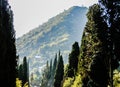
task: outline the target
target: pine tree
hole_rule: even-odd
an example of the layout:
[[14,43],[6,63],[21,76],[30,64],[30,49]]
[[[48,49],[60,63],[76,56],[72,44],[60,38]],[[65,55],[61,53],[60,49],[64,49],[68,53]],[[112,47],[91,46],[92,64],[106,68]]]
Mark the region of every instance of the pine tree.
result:
[[1,68],[0,77],[1,85],[4,85],[4,87],[15,87],[16,83],[15,85],[16,75],[16,70],[17,72],[16,67],[17,63],[16,62],[16,54],[15,39],[15,33],[13,25],[13,13],[10,6],[9,7],[8,0],[0,0],[0,47],[1,45],[0,50],[0,70]]
[[64,72],[64,66],[62,54],[61,56],[59,51],[59,57],[57,66],[55,75],[54,80],[54,87],[61,87],[61,81],[63,80]]

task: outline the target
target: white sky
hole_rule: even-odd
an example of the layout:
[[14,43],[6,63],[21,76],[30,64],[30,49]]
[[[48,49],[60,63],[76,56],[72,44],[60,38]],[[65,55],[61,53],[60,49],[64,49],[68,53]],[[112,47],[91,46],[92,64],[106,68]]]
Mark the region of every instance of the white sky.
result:
[[89,7],[91,5],[98,2],[98,0],[9,0],[9,2],[12,8],[14,15],[14,27],[16,31],[16,37],[19,37],[26,33],[32,29],[36,28],[37,27],[41,24],[45,22],[50,18],[54,16],[55,16],[61,12],[65,11],[64,10],[69,8],[73,6],[83,6],[81,5]]

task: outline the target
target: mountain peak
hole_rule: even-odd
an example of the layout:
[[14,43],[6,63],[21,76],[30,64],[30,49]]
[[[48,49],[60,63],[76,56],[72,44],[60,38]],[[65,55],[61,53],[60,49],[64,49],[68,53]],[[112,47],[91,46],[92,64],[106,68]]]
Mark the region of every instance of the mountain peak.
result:
[[83,9],[87,9],[87,7],[81,6],[73,6],[69,9],[72,10],[76,10]]

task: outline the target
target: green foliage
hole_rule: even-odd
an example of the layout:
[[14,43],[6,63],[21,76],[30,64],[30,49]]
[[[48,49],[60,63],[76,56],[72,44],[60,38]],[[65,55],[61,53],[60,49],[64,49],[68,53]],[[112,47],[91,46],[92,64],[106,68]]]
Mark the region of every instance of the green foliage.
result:
[[[86,26],[83,35],[81,47],[80,51],[79,64],[79,72],[80,72],[82,77],[83,87],[85,86],[86,87],[107,87],[107,86],[110,82],[110,86],[112,87],[112,77],[113,69],[117,68],[118,64],[119,56],[118,52],[119,48],[115,48],[120,45],[118,45],[119,41],[119,36],[117,31],[115,31],[111,30],[114,29],[115,30],[115,25],[113,28],[114,23],[116,22],[112,21],[114,17],[112,19],[113,14],[115,12],[111,13],[113,10],[109,10],[113,8],[108,8],[105,6],[106,7],[104,10],[108,9],[110,12],[110,14],[108,11],[107,15],[102,16],[103,15],[99,5],[94,5],[90,7],[88,12],[87,15],[88,21],[86,24]],[[112,26],[107,25],[107,23],[113,24]],[[109,3],[113,3],[112,1],[108,2]],[[108,5],[108,4],[104,2],[104,4]],[[106,24],[106,22],[105,20],[108,20]],[[99,1],[103,1],[105,0],[101,0]],[[114,2],[117,3],[117,2],[118,1]],[[107,17],[105,18],[104,18],[105,16]],[[119,19],[118,17],[117,21]],[[115,9],[114,7],[113,9]],[[117,11],[117,8],[116,9]],[[118,24],[118,21],[117,22]],[[115,51],[116,50],[118,51]]]
[[23,79],[22,80],[24,85],[27,81],[28,83],[28,70],[27,67],[28,69],[27,64],[28,66],[27,62],[27,59],[28,58],[24,57],[23,62]]
[[1,85],[4,85],[6,87],[15,87],[16,75],[16,70],[17,72],[16,67],[17,64],[16,59],[16,54],[15,39],[15,33],[13,25],[13,13],[8,2],[8,0],[1,0],[0,3],[0,67],[1,71],[0,76]]
[[[58,60],[57,62],[57,55],[56,53],[54,60],[54,63],[52,63],[52,58],[50,61],[50,65],[48,61],[47,61],[46,65],[43,70],[42,73],[42,79],[40,87],[53,87],[54,82],[54,78],[56,70]],[[60,51],[59,54],[58,55],[60,55]]]
[[65,80],[63,86],[64,87],[71,87],[72,83],[73,85],[74,79],[72,78],[68,77],[63,79]]
[[119,26],[120,20],[120,4],[119,6],[120,1],[118,0],[111,0],[113,1],[109,0],[99,0],[99,4],[101,5],[101,9],[103,13],[107,13],[102,15],[104,16],[103,17],[106,22],[108,25],[107,30],[107,34],[108,32],[106,39],[107,37],[106,41],[107,39],[107,46],[108,46],[107,50],[109,54],[109,60],[107,60],[111,62],[110,63],[108,67],[109,69],[109,70],[110,86],[113,87],[113,73],[114,69],[116,69],[118,67],[120,59],[120,52],[119,54],[120,48],[120,31],[119,33],[120,29],[120,24]]
[[64,66],[62,54],[61,56],[59,51],[59,57],[57,66],[55,75],[54,80],[54,87],[61,87],[61,83],[63,79],[64,73]]
[[120,72],[116,69],[115,71],[114,69],[113,78],[113,86],[116,87],[120,87]]
[[52,62],[52,58],[50,61],[50,69],[49,74],[50,72],[50,78],[52,75],[53,70],[52,72],[53,68],[52,64],[53,66]]
[[53,68],[53,75],[52,76],[56,75],[55,74],[56,69],[57,65],[57,54],[56,54],[54,59]]
[[18,76],[21,81],[23,78],[23,64],[20,64],[19,68],[18,69]]
[[[41,67],[46,64],[46,60],[55,58],[54,57],[54,53],[55,53],[59,50],[57,49],[61,49],[62,53],[62,55],[64,58],[65,62],[67,62],[68,61],[67,56],[70,52],[71,45],[76,41],[80,41],[80,37],[81,38],[83,29],[85,24],[87,20],[85,14],[87,13],[87,9],[89,8],[83,7],[74,6],[67,10],[65,10],[59,14],[54,17],[51,18],[45,23],[32,30],[26,34],[21,37],[17,38],[16,44],[17,48],[17,53],[19,54],[20,58],[20,63],[24,56],[27,56],[30,60],[30,64],[31,72],[33,72],[35,71],[33,70],[38,68],[38,66],[42,66]],[[40,63],[39,61],[36,61],[35,57],[36,55],[41,56],[41,60],[44,62]],[[79,37],[76,36],[81,36]],[[82,21],[81,19],[82,17]],[[75,37],[77,38],[74,38]]]
[[[18,78],[16,78],[16,86],[15,87],[28,87],[28,82],[27,82],[24,84],[21,82],[23,81]],[[21,85],[23,84],[23,86]]]
[[22,82],[22,86],[27,82],[28,82],[29,77],[28,76],[28,67],[27,58],[25,56],[23,59],[23,63],[21,64],[20,65],[18,69],[18,77]]
[[19,78],[16,78],[16,86],[14,87],[22,87],[22,82],[23,81],[19,80]]
[[82,87],[81,75],[80,77],[80,75],[76,75],[75,78],[73,85],[70,87]]
[[46,65],[42,72],[42,79],[40,87],[47,87],[49,80],[51,75],[49,62],[47,61]]
[[75,42],[72,46],[72,50],[70,54],[69,55],[69,61],[68,70],[68,74],[67,72],[68,77],[70,77],[74,76],[76,71],[77,71],[78,63],[78,58],[80,51],[79,50],[79,46],[78,42]]
[[71,78],[69,77],[64,78],[64,80],[63,87],[82,87],[81,75],[80,77],[80,75],[76,75],[76,76]]
[[96,5],[94,5],[90,7],[88,12],[87,14],[88,22],[86,24],[82,39],[82,42],[80,50],[79,64],[78,68],[79,66],[79,73],[80,71],[82,78],[81,76],[82,80],[82,86],[85,87],[91,87],[89,86],[96,87],[106,87],[108,83],[108,78],[109,80],[108,74],[109,70],[108,72],[108,59],[106,49],[107,47],[105,35],[107,34],[106,30],[107,28],[107,24],[104,22],[102,17],[101,16],[102,13],[100,9],[100,6],[95,4]]
[[65,77],[69,76],[67,75],[68,73],[68,66],[70,65],[66,64],[64,66],[64,77]]

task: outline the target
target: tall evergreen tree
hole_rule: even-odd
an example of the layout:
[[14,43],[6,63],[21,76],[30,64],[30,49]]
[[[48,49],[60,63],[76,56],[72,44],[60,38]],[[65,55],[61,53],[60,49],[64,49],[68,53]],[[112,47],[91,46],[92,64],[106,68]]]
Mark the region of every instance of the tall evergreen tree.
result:
[[61,81],[63,80],[64,72],[64,66],[62,54],[61,56],[59,51],[59,57],[57,66],[55,75],[54,80],[54,87],[61,87]]
[[51,79],[52,73],[52,69],[53,71],[52,67],[53,69],[52,62],[52,58],[50,61],[50,72],[49,70],[50,77]]
[[108,48],[109,58],[109,70],[110,74],[109,72],[110,82],[110,86],[113,87],[113,70],[117,67],[116,64],[118,65],[118,63],[120,60],[120,52],[119,54],[120,50],[120,37],[119,39],[120,35],[120,24],[119,26],[120,20],[120,1],[118,0],[99,0],[99,3],[101,7],[101,10],[106,14],[103,14],[103,17],[107,24],[108,24],[107,33],[108,33],[107,38],[107,43],[108,47],[107,50]]
[[27,77],[28,83],[28,87],[30,87],[30,83],[29,74],[30,76],[29,67],[29,60],[28,58],[27,67]]
[[15,33],[13,25],[13,13],[10,6],[9,7],[8,0],[0,0],[0,47],[1,45],[0,50],[0,69],[1,69],[0,73],[0,77],[1,85],[3,85],[5,87],[15,87],[16,83],[15,85],[16,75],[16,54],[15,39]]
[[77,71],[78,63],[78,58],[80,51],[79,50],[79,46],[78,42],[75,42],[72,46],[72,50],[70,54],[69,55],[69,59],[68,72],[68,77],[71,77],[75,75],[73,74]]
[[47,87],[53,87],[54,82],[54,78],[57,65],[57,55],[56,53],[53,64],[52,66],[52,59],[50,62],[50,79],[49,79]]
[[18,70],[18,77],[21,81],[23,78],[23,64],[20,64]]
[[16,78],[19,77],[19,55],[17,55],[16,58],[16,65],[17,63],[16,70]]
[[28,83],[28,71],[27,67],[28,69],[27,58],[25,56],[23,59],[23,76],[22,80],[23,86],[27,81]]
[[83,83],[83,87],[107,87],[108,82],[109,78],[108,73],[109,73],[108,68],[109,64],[108,63],[108,59],[107,55],[108,56],[107,52],[106,48],[107,49],[106,39],[107,31],[107,24],[106,24],[101,16],[102,13],[100,9],[100,6],[95,4],[96,5],[94,5],[90,7],[88,12],[87,14],[88,22],[86,24],[85,29],[83,35],[81,47],[80,52],[80,57],[79,61],[80,60],[79,64],[80,70],[79,70],[83,78],[82,79]]
[[29,68],[28,64],[26,56],[25,58],[24,56],[22,64],[19,65],[18,72],[18,78],[22,81],[22,85],[23,85],[27,82],[29,81],[29,74],[28,69],[29,71],[28,66]]
[[55,75],[55,71],[57,66],[57,54],[56,54],[54,59],[53,68],[53,77]]

